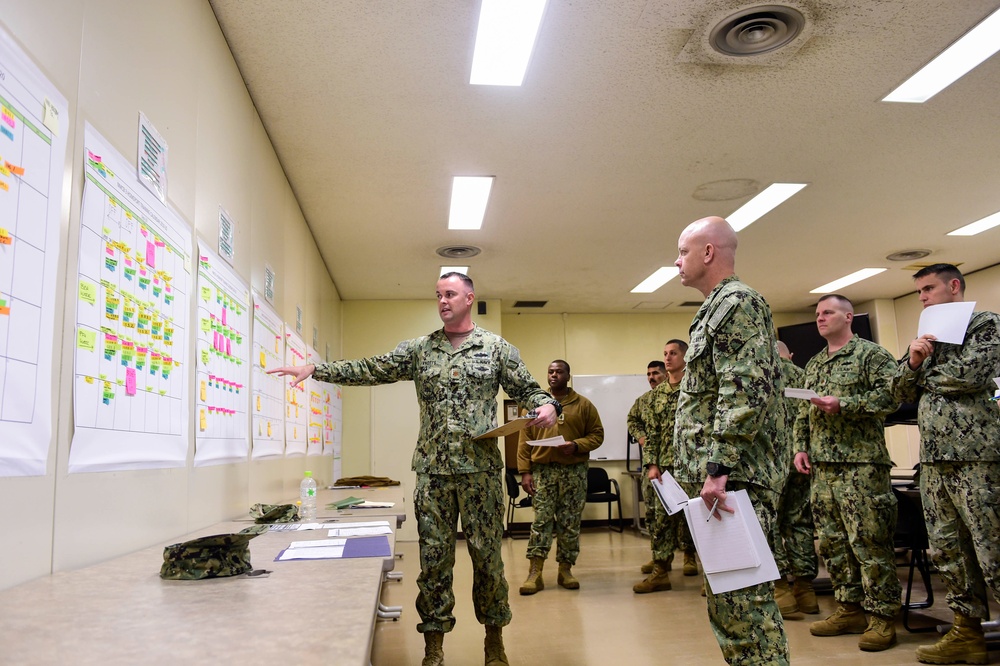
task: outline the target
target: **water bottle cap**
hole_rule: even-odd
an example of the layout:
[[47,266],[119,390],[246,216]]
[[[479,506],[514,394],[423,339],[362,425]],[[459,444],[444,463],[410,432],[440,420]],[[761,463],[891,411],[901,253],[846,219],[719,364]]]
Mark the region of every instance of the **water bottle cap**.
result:
[[310,471],[305,471],[304,474],[305,477],[310,477],[312,476],[312,472]]
[[301,500],[297,500],[296,503],[296,504],[300,508],[302,503]]

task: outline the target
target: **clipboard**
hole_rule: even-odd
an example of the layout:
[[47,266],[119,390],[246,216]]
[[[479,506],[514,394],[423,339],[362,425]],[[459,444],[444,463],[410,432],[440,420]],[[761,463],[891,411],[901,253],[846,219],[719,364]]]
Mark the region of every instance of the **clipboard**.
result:
[[482,439],[503,437],[507,435],[515,433],[527,427],[536,417],[534,416],[521,416],[472,438],[475,440],[482,440]]

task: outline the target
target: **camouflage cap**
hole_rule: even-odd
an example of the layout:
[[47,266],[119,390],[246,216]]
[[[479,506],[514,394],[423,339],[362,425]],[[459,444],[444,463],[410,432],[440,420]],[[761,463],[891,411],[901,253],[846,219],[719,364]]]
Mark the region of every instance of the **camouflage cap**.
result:
[[252,527],[235,534],[223,534],[203,537],[165,547],[164,552],[164,562],[161,568],[160,578],[172,580],[194,580],[241,575],[252,570],[250,560],[249,541],[267,528]]
[[296,522],[300,520],[297,507],[291,504],[285,504],[275,505],[258,503],[252,506],[250,510],[250,515],[255,517],[255,523],[261,524],[282,523]]

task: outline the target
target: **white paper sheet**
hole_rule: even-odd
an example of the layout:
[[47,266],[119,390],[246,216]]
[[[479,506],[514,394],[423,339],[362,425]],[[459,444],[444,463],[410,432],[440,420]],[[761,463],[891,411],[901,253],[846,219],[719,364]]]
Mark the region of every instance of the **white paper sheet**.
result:
[[532,446],[555,447],[561,446],[567,442],[562,436],[556,436],[539,440],[530,440],[526,443]]
[[813,398],[818,398],[819,396],[816,392],[810,389],[794,388],[786,388],[784,391],[784,397],[789,398],[802,399],[809,400]]
[[344,546],[346,543],[346,539],[341,539],[334,538],[332,539],[324,539],[297,541],[292,541],[288,548],[290,549],[323,547]]
[[334,559],[343,557],[344,549],[344,545],[338,546],[326,546],[307,548],[290,548],[284,551],[278,559],[280,561],[317,559]]
[[683,510],[690,498],[688,498],[675,479],[669,472],[661,470],[661,480],[651,480],[652,487],[669,516]]
[[[780,575],[764,534],[745,489],[727,493],[727,506],[735,506],[736,513],[731,518],[741,514],[750,545],[753,549],[759,562],[757,566],[706,574],[713,593],[723,593],[778,579]],[[685,515],[704,567],[707,573],[708,568],[705,564],[705,554],[711,560],[716,554],[713,549],[722,549],[718,554],[723,561],[729,561],[728,567],[739,561],[742,556],[730,552],[735,546],[724,543],[711,545],[716,539],[709,530],[710,525],[721,523],[714,519],[707,522],[708,510],[700,498],[692,498],[686,506]],[[738,539],[742,544],[742,536]],[[703,538],[708,533],[708,539]]]
[[361,527],[345,526],[328,530],[328,536],[333,537],[371,536],[378,535],[385,535],[392,534],[392,530],[387,524],[379,527]]
[[937,304],[924,308],[919,319],[917,337],[927,334],[935,335],[937,342],[956,344],[962,344],[976,303],[975,301]]
[[281,376],[267,374],[267,370],[284,365],[284,329],[282,320],[260,294],[253,291],[253,347],[251,355],[251,382],[252,394],[251,407],[252,421],[251,432],[253,444],[251,458],[256,459],[281,456],[284,452],[284,437],[285,433],[284,416],[285,409],[284,405],[286,380]]
[[[285,383],[285,456],[305,455],[307,451],[307,416],[309,409],[309,402],[306,387],[307,382],[303,382],[294,387],[286,376]],[[301,366],[307,364],[307,352],[305,344],[301,337],[295,332],[295,326],[285,323],[285,366]]]

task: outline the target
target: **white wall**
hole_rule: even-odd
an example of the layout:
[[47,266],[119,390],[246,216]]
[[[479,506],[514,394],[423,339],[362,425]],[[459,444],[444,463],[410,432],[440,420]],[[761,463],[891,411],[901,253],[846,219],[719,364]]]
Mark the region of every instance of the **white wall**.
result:
[[[223,205],[237,222],[235,269],[252,287],[262,292],[265,261],[278,273],[275,308],[288,322],[294,322],[296,304],[304,309],[304,337],[310,341],[314,323],[320,329],[320,354],[328,342],[334,354],[340,355],[341,303],[208,3],[203,0],[137,1],[123,0],[0,0],[0,22],[68,100],[69,116],[61,122],[68,139],[58,278],[63,306],[57,309],[53,378],[53,433],[46,476],[0,478],[0,503],[9,507],[27,507],[31,510],[5,528],[4,548],[0,550],[0,589],[55,571],[76,568],[141,548],[244,513],[253,502],[285,500],[295,495],[300,474],[318,459],[298,458],[193,468],[194,418],[189,432],[188,461],[184,468],[112,473],[67,474],[67,463],[72,432],[72,385],[75,306],[75,278],[82,181],[83,124],[88,121],[122,154],[135,159],[138,112],[143,111],[169,144],[168,201],[193,228],[195,235],[215,247],[218,236],[218,205]],[[328,480],[332,470],[319,470],[316,475]]]

